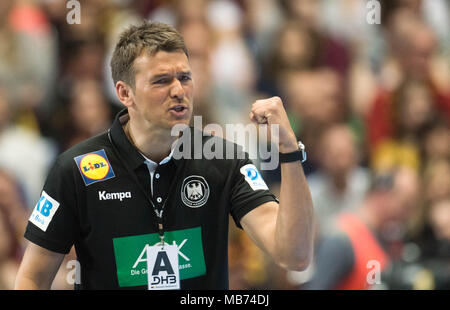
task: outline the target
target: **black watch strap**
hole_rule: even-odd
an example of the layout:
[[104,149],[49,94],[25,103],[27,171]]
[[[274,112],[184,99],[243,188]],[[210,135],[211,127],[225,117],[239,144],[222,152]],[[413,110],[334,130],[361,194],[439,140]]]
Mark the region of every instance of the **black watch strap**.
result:
[[298,150],[293,152],[287,153],[279,153],[279,159],[280,163],[293,162],[298,161],[302,161],[303,156],[302,155],[302,151],[300,150]]
[[298,142],[299,149],[293,152],[287,153],[279,153],[279,162],[282,163],[293,162],[298,161],[305,162],[307,159],[306,150],[305,152],[305,147],[302,142]]

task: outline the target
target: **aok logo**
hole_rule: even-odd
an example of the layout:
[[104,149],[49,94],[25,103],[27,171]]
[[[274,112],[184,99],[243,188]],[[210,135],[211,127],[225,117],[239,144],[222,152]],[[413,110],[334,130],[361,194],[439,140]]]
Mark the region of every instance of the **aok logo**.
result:
[[[147,251],[150,246],[159,244],[160,240],[158,233],[122,237],[113,239],[114,251],[116,263],[119,286],[124,287],[148,285],[147,262]],[[165,232],[165,240],[167,245],[176,246],[176,250],[178,255],[178,263],[179,275],[181,280],[197,277],[206,274],[206,269],[205,260],[203,254],[203,248],[201,234],[201,227],[197,227],[183,230]]]
[[[146,244],[141,252],[139,256],[135,262],[132,268],[134,269],[137,268],[138,264],[141,263],[146,263],[147,259],[147,256],[146,258],[148,244]],[[190,260],[184,253],[180,251],[181,249],[188,240],[189,239],[185,239],[179,244],[181,245],[176,245],[175,241],[173,241],[173,245],[177,247],[178,255],[182,257],[186,262],[190,261]]]
[[54,199],[50,196],[43,190],[41,197],[35,207],[31,215],[29,220],[35,225],[41,229],[41,230],[46,231],[47,228],[60,204]]
[[115,176],[107,158],[104,150],[100,150],[92,153],[82,155],[75,158],[75,160],[83,178],[85,185],[88,185],[99,181],[106,180]]

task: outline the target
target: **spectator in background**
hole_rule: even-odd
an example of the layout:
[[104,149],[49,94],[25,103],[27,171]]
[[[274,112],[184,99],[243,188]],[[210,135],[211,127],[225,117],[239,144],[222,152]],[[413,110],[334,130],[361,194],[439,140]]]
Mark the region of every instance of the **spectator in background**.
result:
[[86,79],[102,79],[102,65],[104,57],[104,47],[102,42],[94,38],[91,40],[86,40],[70,42],[71,50],[67,52],[68,54],[68,58],[64,72],[64,74],[67,84],[77,80]]
[[316,267],[312,280],[307,284],[307,289],[367,289],[371,286],[367,281],[369,270],[367,266],[370,261],[376,261],[382,271],[386,269],[391,260],[395,260],[401,252],[401,243],[405,236],[405,225],[411,217],[411,211],[415,208],[419,194],[419,179],[415,171],[408,168],[401,168],[389,175],[375,178],[373,184],[360,208],[356,212],[348,213],[342,213],[336,220],[335,233],[324,238],[320,245],[315,259]]
[[[318,162],[319,155],[318,137],[324,129],[334,124],[347,122],[351,125],[351,117],[346,103],[344,89],[342,83],[342,77],[333,69],[326,67],[308,70],[294,70],[284,73],[281,80],[281,92],[288,116],[292,127],[298,139],[308,146],[308,160],[302,165],[306,175],[316,170]],[[275,170],[261,171],[265,179],[268,183],[277,187],[280,179],[279,168]]]
[[446,124],[442,121],[434,124],[428,129],[423,138],[424,141],[423,146],[423,156],[426,158],[427,162],[433,162],[442,159],[450,159],[450,129]]
[[432,90],[425,83],[415,80],[406,80],[399,88],[394,95],[390,108],[391,120],[388,125],[391,126],[392,135],[382,138],[377,142],[372,155],[372,165],[376,171],[381,171],[397,164],[404,165],[408,165],[417,170],[421,168],[420,162],[421,155],[424,147],[422,144],[426,132],[435,124],[438,119],[438,113],[435,109],[433,102]]
[[221,118],[217,110],[213,107],[218,104],[214,95],[214,82],[211,76],[211,68],[210,68],[213,39],[211,27],[205,18],[185,18],[178,28],[184,39],[186,45],[189,51],[191,68],[195,77],[195,81],[194,106],[194,115],[201,115],[203,125],[210,123],[218,123]]
[[430,206],[430,209],[428,215],[429,222],[434,236],[434,242],[429,242],[432,244],[427,244],[430,252],[426,253],[426,260],[423,264],[433,272],[434,285],[435,289],[443,289],[447,290],[450,289],[450,196],[447,196],[447,198],[436,202]]
[[17,111],[14,107],[8,100],[8,92],[0,86],[0,168],[5,170],[14,176],[23,189],[25,202],[28,208],[32,209],[36,200],[40,197],[42,187],[44,183],[49,167],[56,155],[56,147],[52,140],[44,138],[38,133],[27,128],[13,123],[12,121]]
[[243,2],[245,18],[244,17],[245,35],[246,42],[257,64],[258,75],[260,75],[263,62],[269,55],[268,54],[273,48],[277,33],[284,24],[284,16],[279,4],[278,0],[244,0]]
[[[439,114],[448,123],[450,119],[450,82],[447,65],[436,56],[436,42],[434,34],[428,26],[416,15],[408,9],[399,9],[392,13],[387,21],[387,27],[391,53],[382,70],[381,75],[383,83],[377,94],[367,117],[368,135],[367,137],[371,154],[375,153],[382,142],[396,137],[399,118],[399,114],[395,115],[394,111],[404,106],[411,111],[417,108],[424,109],[424,112]],[[420,95],[420,99],[416,100],[406,93],[398,94],[404,92],[414,92]],[[402,102],[396,98],[402,98],[406,101],[414,100],[414,102]],[[404,115],[400,114],[402,118],[409,122]],[[413,83],[409,80],[418,81]],[[415,115],[414,118],[421,117]]]
[[[64,150],[88,138],[98,134],[106,130],[110,126],[112,115],[111,108],[102,91],[101,85],[98,81],[90,79],[85,80],[77,80],[73,88],[70,104],[70,113],[67,120],[71,125],[69,130],[61,143],[64,143]],[[66,123],[65,128],[69,127]]]
[[438,201],[442,200],[450,196],[450,163],[448,159],[441,159],[429,163],[426,167],[424,172],[425,188],[425,196],[427,203],[431,205]]
[[450,9],[448,1],[444,0],[435,0],[431,1],[423,0],[393,0],[389,1],[386,1],[382,4],[381,9],[382,24],[386,24],[392,13],[401,9],[407,9],[426,21],[433,29],[442,44],[443,51],[448,53],[448,50],[450,41]]
[[277,94],[282,87],[284,75],[291,71],[296,71],[312,69],[318,66],[319,62],[318,58],[320,54],[318,38],[315,33],[311,32],[304,24],[297,20],[290,20],[285,23],[274,38],[274,42],[270,53],[263,62],[262,73],[260,77],[259,87],[261,91],[272,94]]
[[15,259],[14,250],[17,246],[17,241],[5,215],[3,211],[4,210],[0,210],[0,290],[9,290],[14,288],[14,284],[15,278],[19,265],[17,260]]
[[[434,236],[438,242],[435,248],[437,253],[436,258],[441,259],[445,259],[447,262],[447,275],[450,275],[450,210],[450,198],[446,198],[436,202],[430,206],[428,215],[428,219],[432,228]],[[450,283],[450,277],[447,280],[447,285]],[[431,258],[435,257],[434,256],[430,257]],[[447,286],[448,290],[449,286]]]
[[[284,75],[282,82],[283,86],[282,90],[282,94],[285,99],[289,117],[297,137],[303,141],[308,148],[309,159],[307,165],[311,165],[315,166],[319,157],[318,148],[318,141],[317,137],[323,129],[333,124],[346,121],[349,119],[347,106],[345,101],[341,76],[336,71],[325,67],[320,69],[312,70],[293,71]],[[306,167],[308,174],[313,168]]]
[[24,240],[21,235],[25,232],[25,224],[29,214],[24,202],[19,186],[11,176],[3,170],[0,170],[0,289],[13,289],[14,285],[15,277],[17,271],[23,254],[24,245],[20,242]]
[[368,188],[370,176],[368,170],[359,166],[360,160],[354,134],[350,128],[343,124],[338,124],[331,126],[323,132],[320,138],[319,147],[318,170],[308,176],[308,181],[310,188],[315,209],[315,216],[318,226],[316,233],[318,238],[332,231],[332,223],[341,212],[346,211],[355,211],[361,204]]
[[285,14],[289,19],[293,19],[302,20],[307,25],[311,28],[317,28],[320,24],[319,19],[322,7],[320,1],[312,0],[281,0],[280,3],[283,9]]
[[[14,177],[4,170],[0,169],[0,207],[6,220],[9,227],[14,233],[13,237],[17,240],[23,240],[22,235],[24,233],[27,219],[29,214],[28,209],[25,204],[25,198],[19,184]],[[14,250],[14,255],[20,255],[18,247]]]
[[[341,76],[345,77],[347,73],[350,59],[349,52],[346,46],[333,39],[329,34],[323,31],[319,28],[318,12],[321,8],[316,4],[319,2],[309,1],[285,1],[285,13],[290,17],[280,28],[274,37],[272,46],[263,62],[263,66],[258,85],[260,90],[271,94],[276,94],[282,88],[283,76],[286,72],[302,70],[313,70],[322,67],[326,67],[331,69]],[[293,6],[301,8],[304,6],[308,7],[304,9],[294,9],[290,7]]]
[[321,2],[321,13],[319,16],[320,29],[324,32],[329,34],[338,41],[348,46],[351,51],[352,62],[362,59],[366,61],[378,61],[381,56],[379,52],[382,44],[380,36],[379,28],[367,22],[367,2],[358,0],[350,0],[332,1],[322,0],[317,2]]
[[3,0],[0,5],[0,39],[2,43],[0,47],[0,78],[3,87],[8,89],[11,103],[16,106],[18,121],[35,131],[40,131],[39,123],[42,116],[51,113],[51,99],[53,95],[52,88],[54,84],[57,62],[57,58],[55,38],[47,17],[35,0],[19,1]]
[[[334,232],[334,223],[338,217],[343,212],[355,212],[359,208],[363,201],[369,187],[370,179],[370,171],[360,166],[361,158],[361,153],[358,146],[356,136],[349,125],[342,123],[339,123],[330,125],[319,134],[317,154],[317,170],[309,174],[307,178],[311,193],[315,210],[316,227],[315,231],[316,247],[320,244],[321,240]],[[315,267],[312,263],[306,272],[289,272],[289,277],[298,285],[309,281]]]
[[231,232],[229,236],[230,242],[229,248],[230,266],[230,286],[234,289],[258,289],[267,288],[269,280],[269,268],[270,263],[264,253],[258,250],[249,238],[244,234],[240,233],[237,229],[231,228]]
[[235,123],[247,124],[250,110],[250,105],[242,103],[248,102],[252,102],[257,99],[254,95],[254,90],[256,83],[256,71],[255,62],[244,40],[243,14],[242,10],[235,2],[228,0],[219,0],[210,2],[207,8],[207,17],[213,32],[214,43],[211,53],[211,77],[215,87],[215,91],[216,103],[213,108],[221,118],[218,124],[225,124],[226,120],[233,119]]
[[450,288],[450,199],[444,198],[430,203],[425,206],[425,212],[422,216],[423,226],[418,234],[412,235],[401,256],[397,260],[393,261],[389,268],[382,273],[382,280],[384,288],[389,289],[436,289],[441,290]]
[[332,32],[327,32],[322,25],[323,12],[326,5],[323,1],[309,0],[282,0],[280,3],[288,19],[300,21],[312,35],[317,38],[318,46],[318,61],[320,65],[330,67],[341,74],[346,76],[350,60],[350,46],[347,46],[348,42],[337,40]]

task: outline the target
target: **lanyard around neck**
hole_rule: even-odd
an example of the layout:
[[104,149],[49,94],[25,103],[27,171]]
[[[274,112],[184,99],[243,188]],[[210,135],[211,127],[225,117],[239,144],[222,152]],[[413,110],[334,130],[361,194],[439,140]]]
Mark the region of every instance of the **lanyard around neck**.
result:
[[[108,137],[113,147],[113,149],[117,156],[125,167],[127,171],[133,179],[138,187],[142,192],[152,207],[157,218],[158,230],[162,244],[164,241],[164,230],[163,221],[164,223],[163,214],[165,205],[169,198],[170,193],[172,193],[175,186],[177,182],[177,178],[173,178],[169,187],[168,195],[163,202],[160,210],[157,208],[152,196],[148,193],[142,185],[138,178],[136,174],[128,165],[126,161],[120,154],[120,152],[115,144],[112,139],[111,134],[109,129],[108,132]],[[178,175],[181,169],[181,163],[177,167],[175,175]]]

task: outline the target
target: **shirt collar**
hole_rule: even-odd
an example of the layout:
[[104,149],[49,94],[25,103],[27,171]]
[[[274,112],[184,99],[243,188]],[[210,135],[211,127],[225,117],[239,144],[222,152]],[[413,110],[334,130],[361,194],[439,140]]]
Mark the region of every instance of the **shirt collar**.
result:
[[172,158],[174,152],[174,148],[173,147],[169,155],[162,160],[159,164],[148,158],[144,155],[145,154],[140,153],[144,158],[147,165],[154,166],[162,165],[168,163]]
[[[123,155],[132,169],[136,169],[141,165],[146,162],[146,159],[139,151],[129,140],[124,131],[122,126],[129,120],[128,110],[125,108],[119,112],[116,116],[114,121],[110,129],[111,137],[114,143],[121,155]],[[174,151],[174,147],[168,156],[159,163],[162,164],[169,162],[171,159],[176,165],[178,160],[172,158]]]

